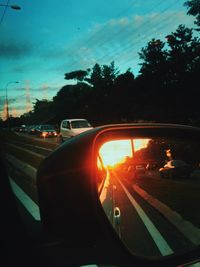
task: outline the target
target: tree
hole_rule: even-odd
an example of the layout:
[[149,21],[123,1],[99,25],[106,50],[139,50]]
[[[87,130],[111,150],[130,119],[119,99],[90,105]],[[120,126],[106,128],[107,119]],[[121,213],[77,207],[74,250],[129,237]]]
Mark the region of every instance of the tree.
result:
[[135,82],[135,78],[133,73],[132,73],[130,69],[129,68],[126,72],[118,75],[115,80],[115,88],[113,91],[112,97],[114,100],[115,107],[114,107],[117,112],[117,118],[121,121],[126,121],[130,119],[133,119],[132,114],[136,115],[134,111],[133,111],[135,107],[138,100],[137,98],[138,94]]
[[86,79],[93,87],[98,88],[96,87],[101,87],[103,77],[102,76],[102,71],[101,67],[97,62],[92,69],[92,71],[90,77]]
[[167,41],[169,48],[168,54],[169,70],[169,79],[172,84],[177,83],[183,80],[184,76],[185,73],[189,71],[191,63],[192,57],[192,49],[191,45],[192,39],[192,30],[182,25],[180,25],[175,32],[173,32],[169,35],[167,37]]
[[200,68],[200,42],[198,38],[193,36],[193,31],[181,24],[176,31],[166,36],[168,49],[164,49],[164,43],[158,40],[153,39],[140,53],[140,58],[144,60],[140,71],[141,75],[136,79],[143,101],[140,105],[145,105],[146,118],[150,119],[150,117],[160,121],[181,122],[189,122],[190,119],[196,117],[197,111],[197,97],[193,98],[197,93],[197,87],[193,85],[195,81],[199,83],[198,75]]
[[102,70],[102,75],[104,83],[104,87],[110,88],[111,87],[114,85],[114,82],[116,78],[119,73],[119,72],[115,66],[114,62],[111,62],[110,65],[103,65]]
[[161,72],[165,71],[167,55],[167,51],[165,50],[164,49],[165,43],[162,42],[162,41],[154,39],[152,39],[147,45],[144,49],[143,47],[140,53],[139,51],[139,56],[143,61],[144,62],[140,64],[141,66],[140,72],[141,74],[146,76],[146,77],[160,74]]
[[58,121],[59,122],[63,119],[67,118],[78,117],[84,117],[89,119],[88,116],[89,111],[91,90],[91,86],[85,83],[78,83],[75,85],[67,85],[62,88],[61,89],[53,99],[54,107],[54,114],[55,114]]
[[108,65],[99,66],[97,63],[92,70],[91,77],[91,82],[94,86],[93,87],[91,101],[93,116],[97,118],[99,122],[106,122],[110,121],[111,122],[115,116],[115,97],[113,97],[113,92],[115,92],[115,80],[118,74],[118,71],[113,61]]
[[[198,0],[188,0],[190,1],[186,1],[184,5],[187,6],[188,10],[187,14],[194,16],[196,19],[196,21],[194,22],[199,28],[200,26],[200,1]],[[195,29],[199,31],[200,31],[200,28]]]
[[[200,42],[198,38],[193,36],[193,31],[183,25],[180,25],[175,32],[171,33],[167,40],[169,47],[168,55],[169,67],[169,79],[171,83],[171,86],[173,89],[174,94],[177,94],[177,98],[179,98],[181,93],[183,99],[181,100],[184,104],[184,96],[186,104],[189,96],[191,94],[195,87],[191,87],[191,82],[192,82],[191,78],[194,79],[194,76],[197,76],[197,68],[199,72],[200,55],[199,57],[200,49]],[[190,93],[188,90],[190,87]]]
[[165,48],[165,43],[157,39],[152,39],[147,45],[147,46],[143,48],[139,54],[140,58],[144,61],[139,65],[141,65],[140,74],[136,80],[138,96],[137,94],[138,99],[137,104],[137,109],[140,115],[140,119],[144,120],[158,120],[161,115],[161,110],[163,114],[163,106],[166,102],[165,94],[167,90],[168,76],[167,78],[168,64],[167,60],[168,56],[167,50]]
[[32,118],[30,119],[34,122],[32,123],[42,124],[46,123],[54,116],[53,111],[53,102],[45,99],[42,100],[36,99],[36,102],[34,104],[32,113],[30,113],[30,114]]
[[86,70],[79,70],[67,73],[65,73],[65,79],[68,80],[77,80],[77,82],[80,81],[84,81],[84,80],[88,74],[88,73],[90,70],[89,68],[88,70],[84,71]]

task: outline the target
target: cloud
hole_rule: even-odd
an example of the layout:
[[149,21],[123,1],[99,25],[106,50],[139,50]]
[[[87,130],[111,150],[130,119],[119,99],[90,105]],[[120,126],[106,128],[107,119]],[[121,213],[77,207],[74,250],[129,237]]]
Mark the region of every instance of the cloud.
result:
[[59,86],[55,86],[49,85],[46,83],[45,83],[41,86],[33,89],[34,92],[38,91],[41,92],[46,90],[47,91],[56,91],[62,88]]
[[18,42],[13,40],[6,40],[8,41],[1,42],[0,45],[0,58],[16,59],[21,58],[27,55],[29,55],[32,50],[33,47],[28,43],[24,41],[23,43],[22,41]]

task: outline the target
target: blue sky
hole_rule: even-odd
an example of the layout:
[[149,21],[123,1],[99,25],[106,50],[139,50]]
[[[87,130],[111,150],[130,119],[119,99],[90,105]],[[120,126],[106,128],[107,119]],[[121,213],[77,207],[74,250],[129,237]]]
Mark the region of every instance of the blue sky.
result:
[[[50,100],[67,81],[64,78],[64,73],[79,69],[85,69],[92,66],[97,62],[100,64],[108,64],[114,60],[117,67],[123,72],[130,67],[136,76],[139,69],[139,61],[138,52],[154,37],[165,41],[165,36],[175,30],[179,24],[185,24],[186,26],[193,27],[193,17],[186,15],[186,8],[182,4],[186,1],[180,0],[169,0],[165,1],[161,0],[89,0],[45,0],[41,1],[37,0],[32,1],[24,0],[10,0],[10,4],[15,4],[21,6],[21,10],[17,11],[9,8],[0,26],[0,111],[2,115],[5,99],[5,88],[8,82],[19,81],[19,84],[11,83],[8,86],[8,92],[10,113],[15,116],[23,113],[30,108],[36,98],[41,99],[46,98]],[[4,8],[0,6],[0,16],[2,16]],[[0,0],[1,5],[8,0]]]

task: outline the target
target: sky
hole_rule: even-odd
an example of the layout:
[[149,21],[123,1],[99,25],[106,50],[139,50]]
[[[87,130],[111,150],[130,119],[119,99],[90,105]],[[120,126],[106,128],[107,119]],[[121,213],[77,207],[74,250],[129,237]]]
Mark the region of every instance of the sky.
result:
[[19,116],[32,108],[35,99],[52,99],[62,87],[68,83],[63,77],[66,72],[82,69],[92,68],[95,63],[104,64],[109,64],[114,61],[120,72],[124,72],[130,67],[136,77],[140,69],[138,52],[153,38],[160,39],[166,41],[165,36],[176,30],[179,24],[183,24],[189,27],[194,27],[194,18],[188,15],[183,0],[77,0],[4,0],[0,0],[0,4],[11,4],[20,6],[22,10],[7,9],[3,18],[4,7],[0,5],[0,117],[4,115],[6,88],[8,96],[10,115]]

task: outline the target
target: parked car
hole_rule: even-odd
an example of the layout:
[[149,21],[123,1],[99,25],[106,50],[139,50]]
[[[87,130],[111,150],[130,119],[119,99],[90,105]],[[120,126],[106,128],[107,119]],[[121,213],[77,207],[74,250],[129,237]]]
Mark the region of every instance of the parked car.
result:
[[180,177],[186,178],[190,176],[192,169],[191,165],[187,164],[185,161],[181,160],[170,160],[163,167],[159,169],[160,175],[161,177],[166,178],[182,178]]
[[54,126],[52,125],[39,125],[39,126],[35,128],[36,134],[39,137],[57,137],[58,134]]
[[67,139],[77,135],[81,133],[91,129],[93,128],[89,122],[85,119],[66,119],[62,121],[60,127],[60,135],[61,141],[65,141]]

